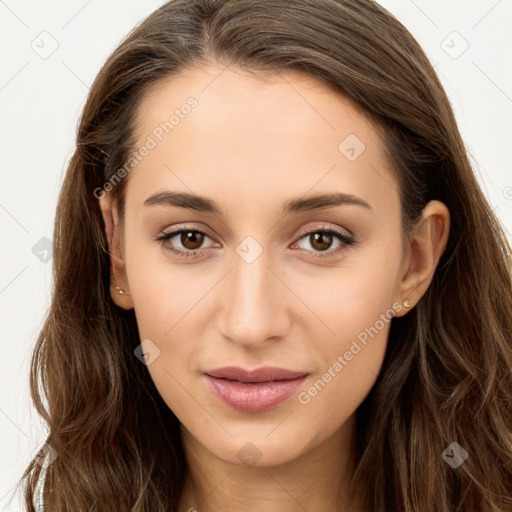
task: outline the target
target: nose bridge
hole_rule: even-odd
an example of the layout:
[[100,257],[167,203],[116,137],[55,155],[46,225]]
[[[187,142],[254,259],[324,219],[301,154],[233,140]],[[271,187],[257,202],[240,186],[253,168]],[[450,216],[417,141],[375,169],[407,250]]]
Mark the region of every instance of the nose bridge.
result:
[[270,264],[270,259],[267,252],[257,248],[253,241],[248,240],[247,244],[241,243],[234,258],[234,267],[223,287],[223,310],[221,314],[221,327],[223,334],[236,343],[243,345],[256,345],[264,343],[269,338],[282,335],[287,322],[284,305],[285,301],[283,286],[269,268]]

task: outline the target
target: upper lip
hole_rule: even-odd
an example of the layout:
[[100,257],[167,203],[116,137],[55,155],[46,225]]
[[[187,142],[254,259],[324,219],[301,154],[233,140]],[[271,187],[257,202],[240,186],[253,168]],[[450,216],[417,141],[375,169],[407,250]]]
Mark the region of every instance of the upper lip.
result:
[[257,383],[278,380],[288,380],[305,376],[309,373],[305,372],[294,371],[281,368],[268,366],[254,369],[252,370],[246,370],[242,368],[230,366],[206,371],[205,374],[215,378],[235,380],[242,382]]

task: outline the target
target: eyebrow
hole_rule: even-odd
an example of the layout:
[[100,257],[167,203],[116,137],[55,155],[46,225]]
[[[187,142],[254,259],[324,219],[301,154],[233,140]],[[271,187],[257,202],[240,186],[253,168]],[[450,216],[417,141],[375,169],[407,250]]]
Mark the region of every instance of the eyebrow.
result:
[[[357,205],[373,211],[373,209],[367,202],[355,195],[337,192],[333,193],[316,195],[308,198],[300,198],[289,200],[284,203],[283,210],[283,214],[296,213],[343,205]],[[215,201],[197,194],[168,191],[159,192],[151,196],[144,201],[144,206],[164,205],[184,208],[219,215],[223,214],[219,205]]]

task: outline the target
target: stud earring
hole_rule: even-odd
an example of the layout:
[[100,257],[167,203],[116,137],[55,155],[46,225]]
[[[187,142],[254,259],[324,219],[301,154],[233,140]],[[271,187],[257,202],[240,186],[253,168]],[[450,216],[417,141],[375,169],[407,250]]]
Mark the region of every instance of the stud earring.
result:
[[408,308],[412,308],[410,307],[412,306],[410,301],[409,298],[406,298],[403,302],[404,307]]
[[130,295],[128,294],[123,290],[119,287],[117,286],[115,286],[115,288],[119,294]]

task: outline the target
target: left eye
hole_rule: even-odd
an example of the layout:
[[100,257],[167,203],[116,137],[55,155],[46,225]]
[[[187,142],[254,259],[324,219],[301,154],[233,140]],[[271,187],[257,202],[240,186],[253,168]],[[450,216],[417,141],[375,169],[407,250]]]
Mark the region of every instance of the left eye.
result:
[[[323,229],[318,229],[307,232],[300,237],[299,241],[305,240],[313,249],[313,256],[317,257],[329,256],[339,253],[355,242],[354,238],[348,234],[333,228],[325,228]],[[334,239],[339,241],[337,248],[330,250]],[[309,250],[307,247],[305,250]]]
[[[347,248],[347,246],[352,245],[355,241],[351,235],[333,228],[325,228],[312,230],[301,235],[297,243],[306,240],[313,249],[312,251],[307,248],[301,247],[300,248],[313,253],[319,253],[313,255],[321,257],[330,255],[336,254]],[[196,257],[206,250],[211,247],[201,247],[207,237],[211,239],[207,234],[202,231],[194,229],[180,229],[155,237],[155,240],[161,243],[165,249],[181,257]],[[335,250],[329,250],[335,238],[339,241],[338,246]],[[176,242],[171,241],[175,238],[182,245],[183,249],[176,249],[174,246]]]

